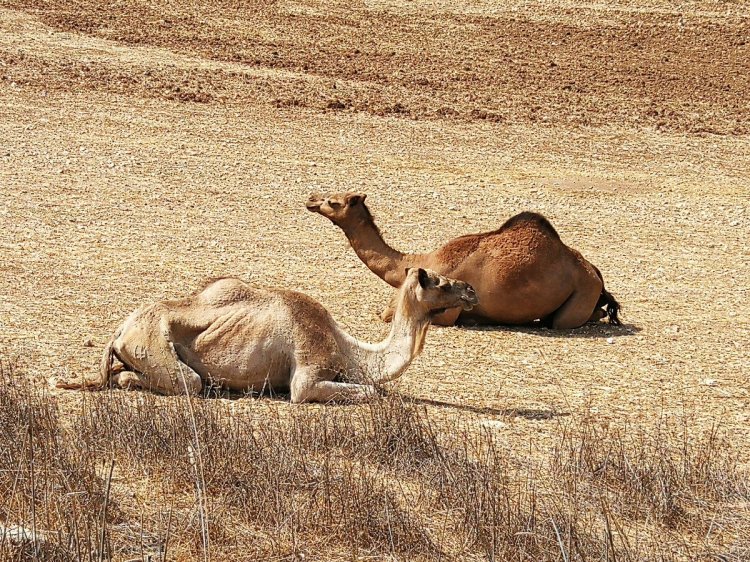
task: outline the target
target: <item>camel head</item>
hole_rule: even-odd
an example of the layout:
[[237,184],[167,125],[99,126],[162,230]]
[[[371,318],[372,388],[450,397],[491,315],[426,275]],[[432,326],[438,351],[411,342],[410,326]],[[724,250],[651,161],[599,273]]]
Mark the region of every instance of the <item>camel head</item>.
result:
[[345,193],[328,194],[324,195],[314,193],[310,195],[306,203],[306,207],[309,211],[318,213],[324,216],[339,226],[351,220],[369,216],[369,212],[364,203],[367,194],[355,192],[347,192]]
[[415,300],[429,311],[431,315],[439,314],[448,309],[460,307],[464,310],[471,310],[478,302],[478,298],[473,287],[466,282],[445,277],[433,271],[420,268],[408,268],[406,272],[406,279],[402,287],[403,290],[413,293]]

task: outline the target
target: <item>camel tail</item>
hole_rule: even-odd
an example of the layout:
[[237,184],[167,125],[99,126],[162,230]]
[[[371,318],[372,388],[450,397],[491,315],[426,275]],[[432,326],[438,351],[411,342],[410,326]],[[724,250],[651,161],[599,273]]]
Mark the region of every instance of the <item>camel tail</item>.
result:
[[108,384],[113,374],[113,365],[115,356],[114,347],[114,340],[121,334],[119,329],[110,339],[104,348],[100,362],[99,369],[99,388],[102,388]]
[[605,310],[610,324],[620,326],[621,322],[619,318],[619,313],[621,309],[621,305],[610,292],[608,292],[604,286],[604,282],[603,277],[599,269],[593,266],[602,283],[602,291],[596,306],[596,308],[603,308]]
[[621,322],[618,315],[621,308],[621,306],[614,296],[605,289],[603,287],[597,306],[600,308],[605,308],[606,313],[610,324],[620,326]]
[[101,390],[108,386],[113,372],[113,368],[114,360],[116,356],[114,350],[114,342],[120,333],[119,329],[109,341],[105,347],[99,365],[99,370],[98,377],[91,379],[69,380],[70,381],[60,380],[56,381],[55,386],[62,389],[83,390]]

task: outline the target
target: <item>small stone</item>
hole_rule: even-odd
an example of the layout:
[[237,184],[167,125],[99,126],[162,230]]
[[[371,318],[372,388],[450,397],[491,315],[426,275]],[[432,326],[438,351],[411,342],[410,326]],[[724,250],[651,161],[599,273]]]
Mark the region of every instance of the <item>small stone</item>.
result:
[[706,378],[700,383],[707,386],[717,386],[718,383],[716,379],[708,378]]
[[614,344],[614,338],[610,337],[606,339],[607,343],[608,344]]
[[90,338],[83,340],[83,346],[86,347],[92,347],[94,346],[93,342]]

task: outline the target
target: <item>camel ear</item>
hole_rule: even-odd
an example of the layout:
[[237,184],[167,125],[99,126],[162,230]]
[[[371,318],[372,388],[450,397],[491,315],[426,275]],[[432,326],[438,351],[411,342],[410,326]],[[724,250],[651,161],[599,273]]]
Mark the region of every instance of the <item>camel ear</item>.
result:
[[429,276],[425,270],[421,268],[419,268],[418,273],[418,278],[420,286],[425,290],[428,286],[430,282]]
[[346,195],[345,202],[350,206],[354,206],[362,202],[366,199],[367,195],[363,193],[354,193]]

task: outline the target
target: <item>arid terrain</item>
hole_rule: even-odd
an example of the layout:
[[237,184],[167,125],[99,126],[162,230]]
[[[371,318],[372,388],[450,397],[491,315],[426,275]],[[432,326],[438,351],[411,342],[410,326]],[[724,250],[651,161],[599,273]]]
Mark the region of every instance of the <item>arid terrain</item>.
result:
[[[53,435],[85,450],[91,472],[110,505],[90,510],[106,537],[75,549],[78,561],[105,554],[115,560],[249,560],[253,559],[746,560],[750,557],[750,491],[747,483],[750,437],[750,6],[746,1],[485,2],[458,0],[344,2],[221,0],[172,1],[0,0],[0,358],[8,406],[27,390],[35,395],[21,412],[48,411]],[[141,412],[183,414],[179,400],[123,392],[81,393],[48,389],[52,377],[92,377],[103,346],[123,318],[140,303],[186,295],[209,277],[235,275],[259,285],[298,289],[320,300],[350,333],[374,342],[388,331],[378,316],[393,291],[360,262],[339,230],[303,207],[310,191],[363,191],[387,242],[403,251],[424,252],[460,234],[491,230],[520,210],[545,213],[565,240],[601,269],[608,289],[622,302],[624,326],[601,324],[567,332],[513,327],[431,329],[422,357],[388,390],[404,403],[373,406],[292,406],[282,397],[204,399],[191,410],[218,424],[244,424],[236,434],[257,439],[265,419],[289,432],[374,416],[398,436],[377,407],[399,419],[417,415],[445,450],[475,436],[506,461],[505,469],[541,496],[523,508],[544,514],[549,549],[512,550],[509,544],[465,535],[472,510],[436,485],[433,473],[458,475],[446,461],[399,466],[372,461],[364,444],[333,456],[364,455],[358,469],[397,494],[397,504],[420,521],[418,547],[389,531],[363,538],[288,517],[269,524],[259,503],[251,521],[197,472],[177,486],[165,466],[148,470],[149,454],[123,453],[112,441],[128,435],[127,428],[104,423],[109,408],[125,426]],[[613,479],[599,487],[596,465],[586,485],[558,505],[567,528],[541,507],[571,472],[550,470],[564,443],[583,452],[586,434],[602,447],[621,441],[654,461],[672,450],[685,452],[681,482],[686,482],[688,460],[704,467],[701,451],[712,450],[721,461],[674,496],[681,509],[641,513],[626,500],[636,494]],[[61,514],[37,521],[35,488],[19,500],[26,472],[0,478],[0,525],[33,525],[73,537]],[[0,453],[2,466],[25,467],[33,447],[33,430],[19,432],[17,456]],[[20,560],[30,552],[2,539],[0,553]],[[106,424],[109,439],[89,440],[84,425]],[[169,557],[163,553],[167,511],[174,520]],[[700,482],[732,484],[706,496]],[[183,449],[169,453],[174,464],[192,459]],[[382,426],[366,421],[360,442]],[[216,488],[239,490],[240,475]],[[594,538],[579,542],[575,521]],[[667,448],[637,449],[651,438]],[[190,536],[186,528],[208,529],[213,535]],[[183,438],[200,446],[201,428]],[[142,543],[127,548],[125,528]],[[167,437],[180,424],[163,419]],[[129,435],[142,447],[148,431]],[[508,528],[502,517],[488,528]],[[246,482],[243,494],[261,494]]]

